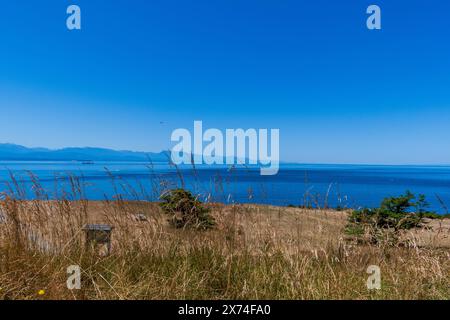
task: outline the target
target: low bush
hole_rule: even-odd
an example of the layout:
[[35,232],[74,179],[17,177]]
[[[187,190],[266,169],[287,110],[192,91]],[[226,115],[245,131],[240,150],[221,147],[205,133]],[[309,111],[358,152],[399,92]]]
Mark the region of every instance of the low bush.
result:
[[366,208],[359,210],[354,210],[349,217],[349,223],[346,228],[346,234],[354,236],[359,236],[365,234],[369,234],[371,242],[379,242],[387,237],[395,243],[398,238],[400,230],[406,230],[423,226],[424,218],[436,218],[441,217],[434,212],[426,210],[429,206],[423,194],[417,197],[408,190],[405,194],[397,197],[390,197],[383,200],[379,208]]
[[170,216],[169,221],[175,228],[183,228],[208,229],[214,226],[215,224],[214,218],[210,214],[210,210],[204,206],[201,202],[188,191],[183,189],[175,189],[165,192],[160,198],[162,201],[160,205],[163,211]]

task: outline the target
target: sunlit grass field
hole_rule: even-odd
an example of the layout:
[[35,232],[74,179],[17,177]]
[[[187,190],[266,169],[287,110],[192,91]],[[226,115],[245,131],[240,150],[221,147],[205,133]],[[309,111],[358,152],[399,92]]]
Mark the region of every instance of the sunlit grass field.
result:
[[[339,211],[248,205],[233,205],[207,204],[216,222],[215,228],[205,231],[173,228],[167,221],[167,217],[156,203],[142,202],[129,202],[120,200],[99,202],[79,201],[23,201],[7,199],[0,203],[2,215],[0,226],[0,298],[5,299],[289,299],[450,299],[450,223],[448,219],[431,222],[427,228],[405,232],[403,236],[409,245],[396,246],[372,245],[355,241],[344,234],[348,212]],[[81,228],[88,223],[101,223],[113,226],[111,252],[107,256],[101,247],[93,251],[85,242],[85,235]],[[81,290],[68,290],[66,282],[68,278],[67,267],[78,264],[81,269]],[[381,271],[381,290],[367,289],[367,268],[371,265],[378,265]]]

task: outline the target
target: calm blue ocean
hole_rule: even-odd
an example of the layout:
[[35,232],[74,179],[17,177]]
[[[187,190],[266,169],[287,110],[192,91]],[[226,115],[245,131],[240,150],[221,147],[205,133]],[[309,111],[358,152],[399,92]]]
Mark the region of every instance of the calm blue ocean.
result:
[[[76,177],[79,181],[84,197],[91,200],[112,199],[118,195],[126,199],[147,200],[156,200],[161,190],[182,185],[200,195],[205,200],[229,203],[258,203],[280,205],[292,205],[336,206],[356,208],[377,206],[384,197],[399,195],[408,190],[417,194],[421,193],[426,195],[432,209],[442,213],[447,213],[446,205],[450,207],[450,166],[389,166],[367,165],[282,165],[277,176],[261,176],[257,168],[214,168],[198,167],[194,170],[190,167],[182,167],[177,170],[161,163],[152,164],[119,162],[106,162],[90,164],[83,164],[76,162],[4,162],[0,163],[0,192],[9,192],[13,174],[26,198],[35,198],[37,189],[32,186],[29,170],[35,175],[43,189],[41,193],[47,194],[49,198],[56,198],[64,195],[69,198],[74,197],[68,176]],[[17,186],[12,189],[17,193]]]

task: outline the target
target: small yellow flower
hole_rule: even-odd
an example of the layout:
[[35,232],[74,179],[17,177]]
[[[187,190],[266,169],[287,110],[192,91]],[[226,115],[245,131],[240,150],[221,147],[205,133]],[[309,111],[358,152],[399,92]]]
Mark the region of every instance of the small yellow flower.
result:
[[44,295],[45,294],[45,290],[39,290],[38,293],[38,295]]

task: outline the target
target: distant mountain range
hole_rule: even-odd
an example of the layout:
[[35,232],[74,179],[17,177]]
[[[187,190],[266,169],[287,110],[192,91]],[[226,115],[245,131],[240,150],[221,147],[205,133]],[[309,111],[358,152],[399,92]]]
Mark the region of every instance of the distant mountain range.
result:
[[153,162],[168,162],[170,154],[166,151],[158,153],[146,152],[120,151],[102,148],[93,148],[89,147],[79,148],[66,148],[54,150],[45,148],[28,148],[23,146],[12,144],[0,144],[0,160],[17,161],[140,161],[149,162],[149,158]]

